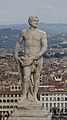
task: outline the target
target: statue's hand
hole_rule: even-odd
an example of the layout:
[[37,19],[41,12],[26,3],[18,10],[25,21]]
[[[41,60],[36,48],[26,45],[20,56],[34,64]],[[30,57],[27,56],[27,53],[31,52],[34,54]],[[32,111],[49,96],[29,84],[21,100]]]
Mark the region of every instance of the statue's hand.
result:
[[36,61],[42,56],[39,54],[35,56],[34,59]]
[[28,56],[23,57],[22,55],[21,60],[22,62],[23,60],[23,66],[28,66],[32,64],[33,60],[33,58],[29,58]]

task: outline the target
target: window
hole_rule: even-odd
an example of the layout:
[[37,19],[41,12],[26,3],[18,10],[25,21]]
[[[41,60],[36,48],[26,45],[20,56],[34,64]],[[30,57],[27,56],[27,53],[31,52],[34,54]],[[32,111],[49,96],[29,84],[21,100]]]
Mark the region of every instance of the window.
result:
[[48,101],[48,97],[46,97],[46,101]]
[[11,115],[12,113],[14,111],[11,111]]
[[21,87],[18,88],[21,89]]
[[9,106],[5,106],[8,108],[9,108]]
[[54,96],[53,101],[56,101],[56,97],[55,98]]
[[14,89],[14,86],[12,86],[12,89]]
[[15,94],[15,97],[17,97],[17,94]]
[[67,101],[67,97],[65,97],[65,101]]
[[17,102],[17,99],[15,99],[15,102]]
[[14,107],[15,108],[17,108],[16,104]]
[[1,100],[0,100],[1,103],[3,101]]
[[14,88],[17,89],[17,86]]
[[52,101],[52,97],[50,97],[50,101]]
[[10,101],[13,102],[13,100]]
[[67,108],[65,108],[65,113],[67,113]]
[[3,106],[4,110],[6,107],[7,106]]
[[63,103],[61,103],[61,107],[63,107]]
[[64,101],[64,97],[61,97],[61,101]]
[[7,102],[10,102],[9,98],[8,100],[7,98]]
[[4,87],[1,88],[4,89]]
[[57,101],[60,101],[60,98],[58,96]]
[[9,97],[9,94],[6,96]]
[[44,101],[44,97],[42,97],[42,101]]
[[65,103],[65,109],[67,107],[67,103]]
[[13,108],[13,106],[10,106],[10,108]]
[[20,97],[21,97],[20,93],[19,96]]
[[6,100],[3,100],[3,102],[6,102]]
[[48,107],[48,103],[46,103],[46,109]]
[[5,97],[5,95],[2,96]]
[[50,103],[50,107],[52,107],[52,103]]
[[48,96],[48,94],[45,95]]
[[11,94],[11,97],[13,97],[13,94]]
[[58,102],[57,107],[60,107],[60,103],[59,104]]
[[0,106],[0,110],[2,107],[3,106]]
[[44,96],[44,94],[41,95]]
[[54,107],[56,107],[56,103],[54,103]]

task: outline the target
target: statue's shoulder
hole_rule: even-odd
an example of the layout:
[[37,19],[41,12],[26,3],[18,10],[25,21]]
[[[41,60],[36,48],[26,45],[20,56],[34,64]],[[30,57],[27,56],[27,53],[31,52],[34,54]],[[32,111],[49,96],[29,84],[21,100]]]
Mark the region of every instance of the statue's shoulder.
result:
[[45,35],[46,37],[46,32],[39,29],[38,30],[41,35]]
[[25,34],[27,30],[28,29],[25,29],[21,30],[21,35],[24,36],[25,36]]
[[27,30],[28,29],[25,29],[21,30],[21,33],[25,33]]

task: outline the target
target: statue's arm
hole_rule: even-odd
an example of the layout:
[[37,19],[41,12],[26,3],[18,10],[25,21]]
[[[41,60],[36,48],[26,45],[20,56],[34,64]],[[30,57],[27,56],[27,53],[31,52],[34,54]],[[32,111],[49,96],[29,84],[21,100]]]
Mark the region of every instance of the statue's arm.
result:
[[45,32],[43,32],[42,34],[41,41],[42,45],[41,52],[40,50],[39,56],[41,56],[46,52],[47,48],[47,37]]
[[35,56],[34,59],[37,60],[46,52],[47,48],[47,37],[45,32],[44,32],[42,33],[41,34],[41,41],[42,45],[41,50],[38,55]]
[[23,33],[22,31],[16,43],[15,50],[15,55],[16,61],[18,58],[18,53],[20,49],[20,46],[23,40]]

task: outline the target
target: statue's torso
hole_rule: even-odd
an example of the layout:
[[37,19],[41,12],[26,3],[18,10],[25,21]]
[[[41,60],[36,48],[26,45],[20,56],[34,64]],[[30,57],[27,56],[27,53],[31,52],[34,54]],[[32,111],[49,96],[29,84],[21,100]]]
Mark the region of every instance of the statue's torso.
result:
[[24,42],[25,54],[26,54],[31,57],[38,54],[40,52],[41,48],[41,32],[37,29],[33,31],[30,30],[30,29],[26,29],[28,30],[23,31]]

